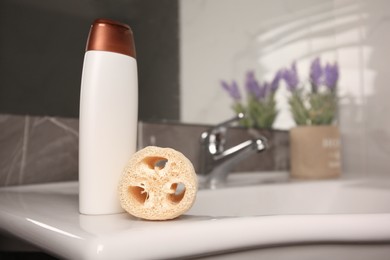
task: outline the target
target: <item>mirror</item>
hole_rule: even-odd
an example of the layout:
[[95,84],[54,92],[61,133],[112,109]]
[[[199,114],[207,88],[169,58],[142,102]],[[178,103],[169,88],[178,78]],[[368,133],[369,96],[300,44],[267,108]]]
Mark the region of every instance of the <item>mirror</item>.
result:
[[[324,63],[337,61],[340,69],[339,92],[340,98],[340,115],[343,126],[353,129],[361,126],[363,104],[368,96],[379,92],[383,93],[387,84],[384,75],[389,63],[379,57],[388,50],[381,37],[389,37],[384,21],[386,15],[382,10],[388,9],[388,4],[383,1],[336,1],[332,0],[318,1],[290,0],[285,1],[227,0],[198,0],[192,1],[181,0],[180,5],[180,28],[181,42],[180,65],[181,79],[180,84],[181,116],[182,122],[198,122],[214,124],[232,116],[232,101],[221,87],[220,80],[236,80],[242,89],[246,72],[253,69],[260,80],[271,80],[277,69],[288,67],[295,60],[302,81],[309,72],[310,61],[319,56]],[[288,129],[294,125],[289,112],[286,89],[282,84],[278,91],[277,96],[280,113],[274,125],[275,128]],[[382,103],[386,103],[378,96]]]

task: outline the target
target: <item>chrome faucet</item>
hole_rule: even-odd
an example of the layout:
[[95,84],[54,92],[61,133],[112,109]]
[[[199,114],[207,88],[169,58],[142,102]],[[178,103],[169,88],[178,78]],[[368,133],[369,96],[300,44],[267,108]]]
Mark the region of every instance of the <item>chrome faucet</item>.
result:
[[237,122],[245,117],[244,113],[239,113],[236,117],[219,124],[202,133],[201,138],[200,170],[200,175],[205,175],[206,183],[210,188],[214,188],[219,185],[225,183],[228,176],[232,168],[238,163],[253,153],[264,151],[267,147],[267,141],[265,137],[261,137],[254,139],[245,141],[235,146],[225,150],[224,145],[226,142],[225,136],[227,131],[227,127]]

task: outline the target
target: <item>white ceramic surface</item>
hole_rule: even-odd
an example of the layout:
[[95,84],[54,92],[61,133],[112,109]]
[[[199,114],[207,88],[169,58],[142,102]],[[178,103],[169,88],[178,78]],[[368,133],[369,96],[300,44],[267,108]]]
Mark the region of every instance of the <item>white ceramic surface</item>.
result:
[[0,228],[62,258],[71,259],[152,259],[179,258],[227,251],[287,244],[343,242],[386,242],[390,244],[390,183],[388,178],[381,180],[351,180],[329,181],[295,182],[199,191],[195,205],[188,213],[172,221],[145,221],[134,218],[127,214],[119,214],[95,216],[80,215],[78,211],[78,186],[76,182],[34,185],[0,189]]

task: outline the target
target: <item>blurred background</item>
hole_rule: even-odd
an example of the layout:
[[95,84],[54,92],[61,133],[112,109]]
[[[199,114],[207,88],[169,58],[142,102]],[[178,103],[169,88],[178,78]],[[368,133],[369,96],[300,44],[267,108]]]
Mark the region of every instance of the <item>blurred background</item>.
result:
[[[84,51],[90,24],[98,17],[116,19],[129,24],[133,29],[135,37],[139,70],[139,119],[143,121],[166,122],[177,122],[189,124],[215,124],[233,116],[230,99],[219,85],[221,80],[235,80],[242,82],[247,71],[252,69],[261,80],[269,80],[279,68],[289,66],[294,60],[302,79],[308,74],[310,61],[319,56],[324,62],[337,62],[340,70],[340,78],[338,86],[339,104],[338,123],[342,136],[343,172],[347,175],[365,175],[388,174],[390,167],[390,121],[387,116],[390,106],[389,74],[387,70],[390,64],[390,53],[387,49],[390,41],[389,2],[384,0],[285,0],[275,1],[239,0],[119,0],[114,2],[106,0],[71,1],[45,0],[34,1],[22,0],[1,0],[0,6],[0,104],[1,160],[3,183],[18,183],[25,179],[24,170],[30,163],[45,170],[44,162],[31,159],[26,155],[41,153],[41,158],[60,146],[63,152],[60,157],[67,160],[72,178],[76,176],[77,158],[73,155],[77,140],[80,83]],[[294,126],[285,97],[285,90],[282,86],[277,93],[279,114],[274,125],[276,129],[287,130]],[[45,126],[57,129],[51,135],[45,134],[39,128]],[[45,145],[31,141],[38,138],[45,139]],[[28,141],[25,136],[36,136]]]

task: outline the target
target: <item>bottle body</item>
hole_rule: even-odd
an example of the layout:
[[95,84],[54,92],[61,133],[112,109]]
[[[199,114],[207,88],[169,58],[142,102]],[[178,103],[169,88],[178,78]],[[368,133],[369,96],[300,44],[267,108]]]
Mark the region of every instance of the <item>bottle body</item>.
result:
[[79,150],[79,208],[81,214],[111,214],[123,212],[119,202],[117,188],[120,177],[128,160],[136,150],[138,111],[138,91],[137,64],[135,58],[118,53],[98,50],[89,50],[85,55],[82,75],[80,103]]

